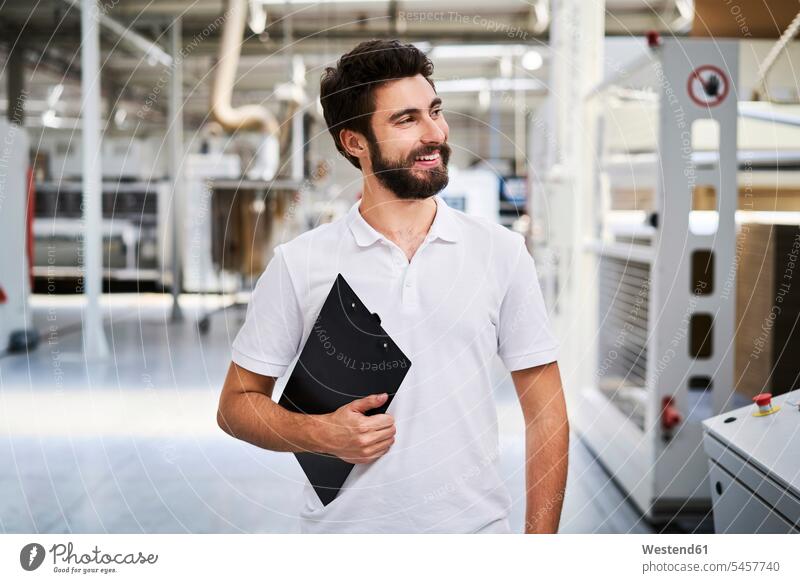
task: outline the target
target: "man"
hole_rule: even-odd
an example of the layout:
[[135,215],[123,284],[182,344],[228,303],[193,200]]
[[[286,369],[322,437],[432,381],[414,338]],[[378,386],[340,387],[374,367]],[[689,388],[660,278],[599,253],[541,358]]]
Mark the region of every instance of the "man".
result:
[[[232,347],[232,361],[219,402],[218,425],[231,435],[268,450],[325,452],[356,464],[336,499],[323,507],[309,483],[305,487],[305,506],[301,512],[301,532],[511,532],[507,518],[512,500],[499,474],[497,419],[489,370],[492,359],[498,354],[511,372],[526,420],[526,532],[557,532],[567,472],[568,424],[557,362],[558,343],[550,329],[533,262],[522,237],[493,222],[452,210],[437,193],[448,184],[448,127],[431,77],[434,66],[417,48],[394,41],[370,40],[359,45],[323,74],[320,101],[337,150],[363,173],[362,197],[342,219],[318,227],[280,246],[254,289],[245,322]],[[368,307],[381,315],[382,326],[413,363],[386,414],[364,415],[384,402],[386,395],[376,394],[355,401],[328,415],[304,415],[286,411],[272,400],[273,387],[300,351],[337,273],[341,273]]]

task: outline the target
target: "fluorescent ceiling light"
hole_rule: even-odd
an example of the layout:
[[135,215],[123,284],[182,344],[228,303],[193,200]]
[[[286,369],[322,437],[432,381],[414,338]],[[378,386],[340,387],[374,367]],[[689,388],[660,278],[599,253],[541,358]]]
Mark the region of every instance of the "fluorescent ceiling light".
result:
[[[390,0],[259,0],[262,5],[284,5],[288,4],[293,5],[300,5],[313,4],[317,5],[326,4],[364,4],[371,3],[376,4],[380,3],[384,4],[388,4]],[[422,0],[405,0],[405,2],[411,2],[420,1]]]
[[431,45],[429,42],[425,41],[416,41],[411,43],[412,44],[421,51],[427,54],[430,50],[431,52]]
[[463,45],[441,45],[434,47],[431,53],[431,58],[448,59],[499,58],[499,57],[524,55],[526,48],[524,45],[506,45],[496,44],[486,45],[467,44]]
[[543,57],[538,51],[534,50],[528,50],[522,57],[521,64],[526,70],[533,71],[537,70],[541,68],[543,64]]
[[542,82],[536,79],[522,78],[495,78],[491,79],[483,78],[471,78],[467,79],[441,80],[435,81],[437,93],[451,93],[470,92],[493,91],[513,91],[517,90],[528,91],[546,91],[546,86]]
[[63,84],[60,83],[51,87],[48,92],[47,103],[50,108],[54,108],[58,102],[63,93],[64,88]]
[[263,5],[266,3],[261,0],[249,0],[248,22],[248,26],[254,34],[259,35],[264,32],[266,25],[267,15]]
[[123,107],[118,107],[114,114],[114,121],[117,127],[122,127],[124,124],[127,117],[127,112]]
[[60,128],[62,125],[61,120],[57,116],[55,110],[49,109],[43,113],[41,117],[42,123],[45,127],[54,128]]

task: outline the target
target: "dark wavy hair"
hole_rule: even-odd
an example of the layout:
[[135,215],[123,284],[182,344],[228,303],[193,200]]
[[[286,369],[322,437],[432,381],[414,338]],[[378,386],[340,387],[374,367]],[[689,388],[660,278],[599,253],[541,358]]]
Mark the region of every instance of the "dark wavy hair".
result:
[[371,116],[375,108],[374,92],[380,86],[390,81],[420,74],[436,89],[432,79],[433,65],[426,55],[412,44],[404,44],[396,40],[384,40],[376,39],[362,42],[339,59],[335,67],[327,67],[321,77],[320,90],[320,99],[326,123],[338,151],[356,167],[361,168],[358,159],[348,154],[342,145],[339,134],[342,129],[349,129],[360,133],[374,141],[375,137],[370,124]]

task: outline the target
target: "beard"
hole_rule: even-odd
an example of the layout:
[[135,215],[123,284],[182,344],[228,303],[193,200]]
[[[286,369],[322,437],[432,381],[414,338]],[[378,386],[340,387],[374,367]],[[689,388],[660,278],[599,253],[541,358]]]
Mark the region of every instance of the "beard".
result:
[[[370,139],[369,148],[373,172],[375,176],[382,185],[401,199],[426,199],[436,194],[446,187],[449,181],[447,166],[451,151],[450,147],[445,143],[433,147],[429,146],[421,148],[411,153],[406,159],[394,160],[384,158],[376,141]],[[415,160],[417,156],[429,155],[438,150],[440,158],[438,165],[432,168],[414,168]]]

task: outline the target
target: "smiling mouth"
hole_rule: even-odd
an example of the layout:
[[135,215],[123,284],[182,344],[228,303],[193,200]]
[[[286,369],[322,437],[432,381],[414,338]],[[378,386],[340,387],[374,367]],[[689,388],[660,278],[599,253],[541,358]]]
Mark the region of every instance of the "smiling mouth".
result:
[[437,150],[435,153],[419,156],[415,158],[414,166],[429,168],[434,167],[438,165],[440,160],[440,154]]

